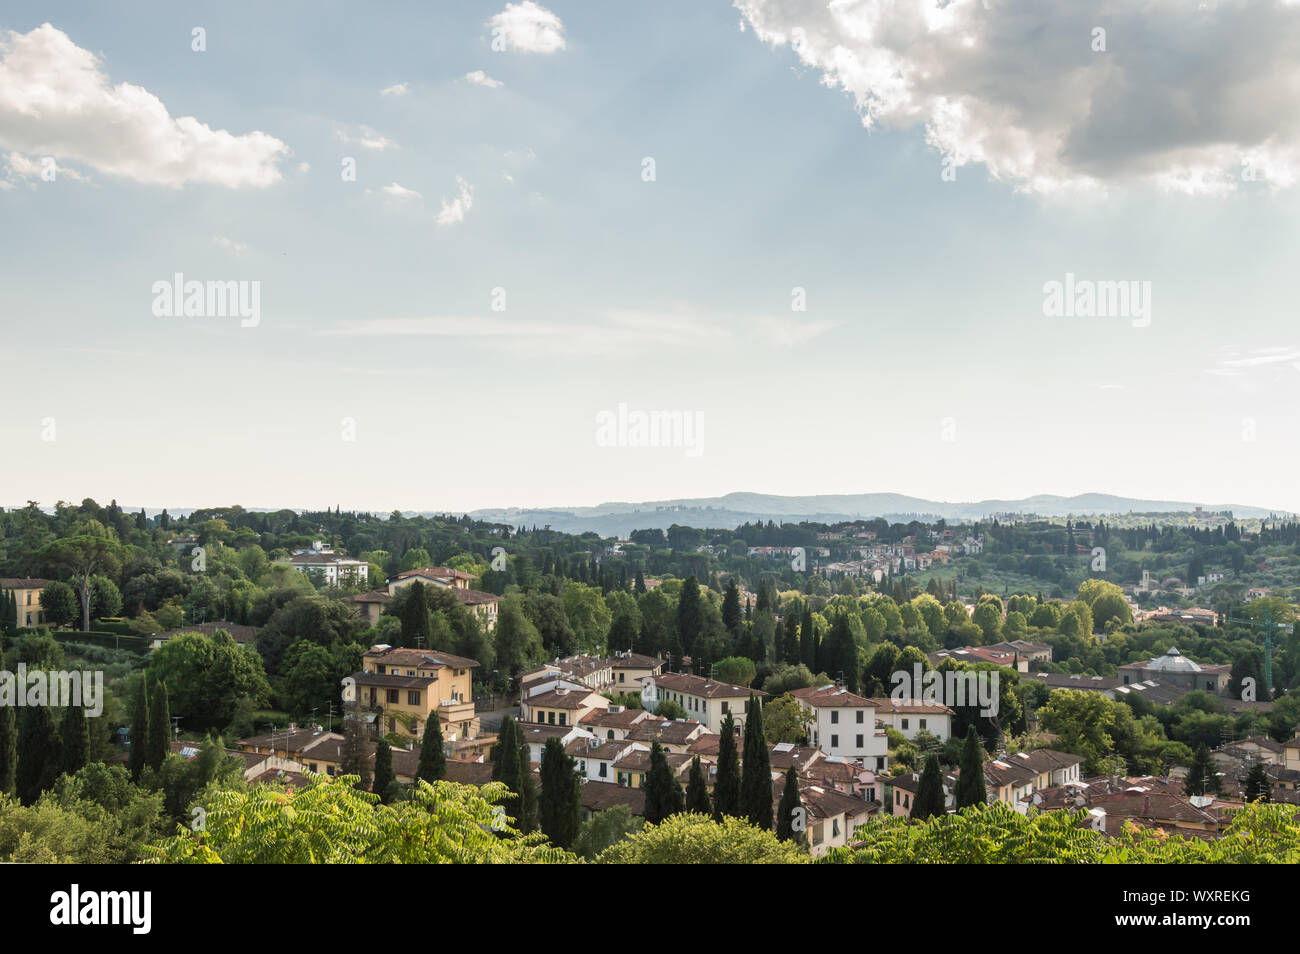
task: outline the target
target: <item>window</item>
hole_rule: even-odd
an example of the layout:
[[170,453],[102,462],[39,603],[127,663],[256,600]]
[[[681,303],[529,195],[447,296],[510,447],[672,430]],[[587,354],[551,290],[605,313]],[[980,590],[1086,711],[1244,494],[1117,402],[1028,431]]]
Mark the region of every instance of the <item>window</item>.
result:
[[831,710],[831,724],[838,724],[839,720],[839,714],[838,710]]
[[927,719],[919,719],[919,728],[923,730],[927,728]]
[[548,712],[548,723],[555,726],[555,712]]
[[566,713],[561,712],[559,715],[559,726],[566,726]]
[[840,833],[840,828],[838,819],[832,819],[832,837],[838,837]]
[[602,762],[599,765],[598,777],[603,778],[607,777],[607,767],[606,763]]
[[420,704],[420,692],[417,690],[410,690],[408,693],[408,705],[417,706]]
[[607,731],[607,739],[612,740],[615,738],[614,732],[612,729]]
[[859,709],[856,713],[856,720],[855,720],[857,724],[864,724],[864,712]]
[[839,735],[835,734],[831,736],[831,748],[838,748],[839,744]]
[[723,715],[729,714],[729,704],[725,699],[721,704],[721,711]]
[[909,721],[906,717],[901,720],[901,726],[902,730],[907,730],[909,727]]
[[861,750],[864,746],[864,736],[861,734],[856,734],[856,748]]
[[396,704],[399,702],[400,694],[398,689],[390,689],[386,691],[386,698],[388,703],[392,704]]

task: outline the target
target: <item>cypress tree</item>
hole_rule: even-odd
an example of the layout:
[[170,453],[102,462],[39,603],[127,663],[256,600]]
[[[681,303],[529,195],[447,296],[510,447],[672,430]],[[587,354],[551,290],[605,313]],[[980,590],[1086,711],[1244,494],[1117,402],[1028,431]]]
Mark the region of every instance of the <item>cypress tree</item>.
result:
[[786,772],[785,784],[779,807],[776,823],[776,833],[779,840],[786,841],[794,841],[802,845],[807,844],[806,831],[806,813],[803,808],[798,787],[798,777],[795,769],[792,765]]
[[672,815],[681,813],[684,809],[684,796],[680,785],[669,767],[664,751],[657,739],[652,744],[649,757],[650,765],[645,782],[645,798],[644,817],[647,824],[657,824]]
[[726,588],[721,612],[723,623],[728,632],[733,636],[737,635],[741,619],[741,612],[739,590],[734,580],[728,583]]
[[748,703],[744,734],[744,751],[740,793],[740,809],[743,816],[756,826],[765,830],[772,830],[772,783],[770,767],[770,755],[765,739],[761,709],[755,696],[751,695]]
[[1245,785],[1244,799],[1248,803],[1256,801],[1271,802],[1272,781],[1265,771],[1263,762],[1254,762],[1248,774]]
[[438,714],[435,709],[430,715],[427,721],[421,748],[421,753],[417,770],[417,777],[431,783],[444,779],[446,774],[446,759]]
[[63,773],[74,774],[87,764],[90,744],[88,721],[82,704],[67,707],[64,714],[62,726],[62,749]]
[[541,788],[538,804],[538,817],[541,830],[554,845],[567,850],[572,846],[580,825],[580,780],[575,768],[575,760],[565,752],[563,743],[556,737],[547,739],[540,768]]
[[517,783],[519,772],[519,745],[515,737],[515,720],[507,714],[503,719],[498,731],[498,741],[492,752],[493,766],[492,779],[506,784],[517,795]]
[[947,814],[941,773],[937,756],[932,754],[927,757],[914,799],[911,818],[918,821]]
[[165,684],[159,679],[154,684],[151,696],[148,721],[148,734],[145,755],[145,764],[157,772],[170,753],[170,745],[172,729]]
[[1195,752],[1193,762],[1189,769],[1184,788],[1185,794],[1190,796],[1194,795],[1199,796],[1219,793],[1220,783],[1208,748],[1202,743]]
[[375,760],[372,792],[380,797],[384,804],[391,804],[401,792],[393,770],[391,747],[385,738],[381,737],[377,742],[375,750]]
[[685,811],[705,815],[710,815],[712,811],[707,786],[707,781],[700,758],[697,754],[693,757],[685,797]]
[[684,654],[691,654],[694,643],[702,628],[703,618],[698,580],[692,574],[684,583],[679,596],[676,618],[677,632]]
[[18,731],[13,706],[2,706],[0,710],[0,794],[14,795],[15,789],[18,748]]
[[147,688],[147,674],[141,674],[131,728],[128,762],[131,778],[137,782],[147,759],[149,707]]
[[341,770],[344,775],[359,777],[358,788],[369,791],[371,783],[369,733],[358,701],[354,699],[348,703],[344,724],[344,739],[341,756]]
[[[519,794],[519,815],[518,828],[521,833],[528,834],[537,829],[538,796],[536,779],[533,777],[527,744],[521,740],[520,745],[521,752],[519,777],[517,782]],[[516,726],[517,737],[522,740],[523,736]]]
[[800,638],[799,634],[801,614],[797,611],[797,607],[791,607],[785,617],[785,637],[779,657],[781,661],[791,665],[797,665],[801,660]]
[[53,783],[58,773],[57,742],[49,708],[42,706],[25,706],[18,721],[17,764],[15,783],[16,794],[24,805],[30,805]]
[[959,810],[968,806],[986,804],[987,798],[983,768],[984,756],[976,730],[973,723],[968,729],[960,764],[961,771],[955,787],[955,807]]
[[720,726],[719,757],[717,774],[713,795],[713,812],[715,819],[720,820],[725,816],[740,817],[740,764],[736,745],[734,721],[732,714],[728,713]]
[[812,612],[810,605],[805,604],[803,609],[800,638],[800,649],[803,663],[814,673],[818,672],[817,664],[818,648]]

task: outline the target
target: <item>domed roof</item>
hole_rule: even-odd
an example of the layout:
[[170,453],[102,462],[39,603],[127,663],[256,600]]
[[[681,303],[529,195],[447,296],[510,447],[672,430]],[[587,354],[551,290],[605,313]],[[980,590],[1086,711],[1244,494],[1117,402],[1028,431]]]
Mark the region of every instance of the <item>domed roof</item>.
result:
[[1174,672],[1201,672],[1201,666],[1182,655],[1176,647],[1171,646],[1164,655],[1152,660],[1146,668],[1150,670]]

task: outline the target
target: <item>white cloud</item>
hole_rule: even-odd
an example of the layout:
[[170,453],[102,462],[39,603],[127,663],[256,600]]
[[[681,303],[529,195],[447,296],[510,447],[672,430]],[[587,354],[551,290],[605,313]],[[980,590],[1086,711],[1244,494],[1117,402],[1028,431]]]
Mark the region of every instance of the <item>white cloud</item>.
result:
[[368,126],[362,125],[353,130],[340,127],[336,129],[336,137],[345,144],[357,144],[364,148],[376,151],[383,151],[391,148],[395,148],[397,144]]
[[77,46],[66,34],[47,23],[23,35],[12,31],[0,43],[0,147],[80,162],[106,174],[147,184],[177,187],[192,183],[213,184],[230,188],[265,187],[281,180],[278,161],[290,151],[285,143],[259,130],[241,135],[213,129],[191,116],[173,118],[160,100],[144,88],[123,82],[113,86],[96,55]]
[[[982,163],[991,175],[1024,191],[1042,193],[1136,182],[1191,194],[1232,192],[1248,181],[1268,188],[1291,187],[1300,173],[1300,61],[1293,53],[1300,41],[1300,5],[1282,0],[1241,3],[1159,4],[1122,0],[1107,4],[1103,15],[1076,0],[829,0],[733,0],[757,38],[775,46],[790,44],[802,64],[820,71],[824,85],[850,93],[865,126],[924,127],[927,142],[956,164]],[[1094,28],[1105,27],[1105,52],[1094,52]]]
[[409,91],[409,83],[403,82],[385,88],[380,91],[382,96],[391,97],[396,97],[406,95]]
[[400,199],[409,199],[422,198],[422,194],[417,191],[406,188],[394,181],[392,184],[382,187],[381,191],[389,196]]
[[807,321],[785,316],[779,317],[764,316],[757,319],[758,333],[769,343],[779,347],[789,347],[802,344],[842,324],[840,321],[828,320]]
[[490,18],[486,24],[492,31],[494,45],[499,39],[507,49],[522,52],[553,53],[565,48],[564,28],[560,18],[547,9],[530,0],[519,3],[508,3],[503,11]]
[[465,79],[473,84],[495,89],[504,86],[504,83],[489,76],[482,70],[475,70],[465,74]]
[[242,255],[248,250],[248,246],[243,243],[237,242],[222,236],[215,236],[213,239],[213,244],[220,248],[230,251],[236,255]]
[[436,221],[439,226],[446,226],[461,223],[472,206],[473,200],[473,187],[463,178],[457,175],[457,181],[459,193],[456,198],[449,202],[446,197],[442,198],[440,211],[437,216]]

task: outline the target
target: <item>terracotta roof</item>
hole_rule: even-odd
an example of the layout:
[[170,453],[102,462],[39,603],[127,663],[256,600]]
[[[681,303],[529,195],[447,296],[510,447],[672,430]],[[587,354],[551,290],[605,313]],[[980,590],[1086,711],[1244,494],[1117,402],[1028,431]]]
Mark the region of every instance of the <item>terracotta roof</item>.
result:
[[874,698],[870,700],[879,708],[877,715],[890,714],[916,714],[955,715],[954,711],[949,707],[936,703],[929,703],[913,698],[898,700],[890,698]]
[[657,687],[705,698],[745,698],[752,694],[758,699],[766,698],[768,694],[759,690],[722,683],[707,678],[689,674],[662,674],[657,676],[649,677]]
[[790,693],[793,697],[814,707],[831,708],[878,708],[879,702],[857,695],[844,688],[830,684],[817,687],[811,687],[795,690]]
[[587,780],[580,785],[580,800],[582,807],[592,812],[604,811],[619,805],[627,805],[633,815],[644,815],[645,793],[643,789],[619,785],[611,782],[603,782]]
[[582,690],[554,689],[527,697],[524,701],[531,707],[540,707],[569,710],[583,708],[589,705],[587,700],[599,694],[589,689]]
[[0,589],[6,590],[21,589],[42,589],[52,581],[41,578],[0,578]]

